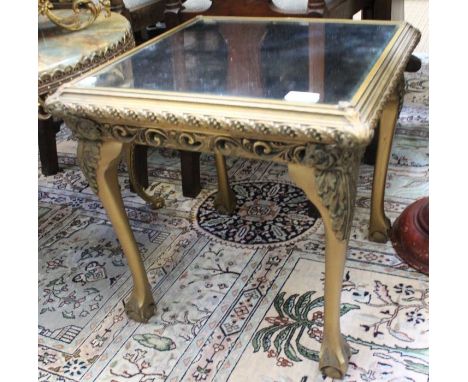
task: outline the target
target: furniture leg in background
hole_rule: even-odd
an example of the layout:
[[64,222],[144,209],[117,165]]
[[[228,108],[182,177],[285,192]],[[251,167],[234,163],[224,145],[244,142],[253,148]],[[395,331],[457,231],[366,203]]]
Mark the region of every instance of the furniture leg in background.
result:
[[[131,180],[132,191],[136,192],[142,199],[148,202],[155,208],[160,208],[165,204],[159,196],[151,196],[145,192],[145,188],[149,186],[148,175],[147,148],[140,145],[130,145],[128,159],[132,160],[132,163],[128,165],[129,177]],[[182,193],[184,197],[194,198],[198,195],[201,189],[200,174],[200,154],[195,152],[179,150],[181,169],[181,173]],[[186,83],[186,78],[185,59],[183,51],[176,47],[184,45],[184,34],[177,34],[175,37],[177,43],[172,52],[174,86],[174,90],[181,91],[187,88]]]
[[218,182],[218,192],[214,201],[214,205],[220,214],[231,214],[235,211],[236,203],[236,198],[234,193],[229,185],[229,179],[227,170],[225,156],[221,153],[217,152],[215,155],[216,166]]
[[198,195],[201,189],[200,176],[200,153],[180,150],[181,171],[182,185],[182,190],[183,196],[187,197],[194,198]]
[[385,243],[388,239],[389,231],[391,227],[390,220],[385,216],[384,205],[385,186],[388,166],[393,139],[394,132],[398,116],[399,106],[399,102],[398,93],[395,91],[388,100],[385,106],[380,119],[380,128],[378,132],[378,145],[376,161],[374,170],[372,191],[371,200],[371,213],[369,227],[369,239],[376,242]]
[[[155,208],[163,208],[164,202],[159,195],[149,195],[145,190],[149,185],[148,174],[147,147],[135,144],[129,146],[129,152],[127,156],[127,163],[131,187],[131,191],[134,192],[144,200],[151,204]],[[181,150],[179,150],[180,155],[181,171],[182,194],[186,197],[195,198],[199,193],[201,189],[200,174],[200,153]]]
[[144,200],[156,209],[163,207],[165,203],[163,198],[159,195],[150,195],[143,189],[149,186],[148,181],[147,154],[147,146],[133,144],[126,147],[126,161],[128,169],[131,191],[136,193]]
[[396,5],[398,8],[399,13],[401,16],[401,8],[404,1],[396,0],[374,0],[369,3],[369,5],[363,9],[363,18],[367,19],[384,20],[392,20],[392,3],[401,3]]
[[[266,32],[265,25],[260,25],[241,31],[237,25],[232,25],[226,24],[221,26],[220,31],[224,38],[228,43],[227,89],[233,93],[235,92],[240,96],[246,95],[262,97],[263,94],[261,67],[260,46]],[[215,153],[215,157],[218,181],[218,192],[215,202],[215,206],[219,213],[224,214],[230,214],[234,212],[236,205],[236,200],[235,195],[229,185],[227,168],[225,157],[220,153]]]
[[319,94],[322,101],[325,99],[325,28],[323,24],[310,24],[309,29],[309,91]]
[[38,118],[38,134],[39,152],[41,164],[41,171],[43,175],[48,176],[56,174],[59,170],[56,142],[56,135],[60,129],[60,121],[54,121],[52,117],[45,119]]
[[[374,19],[377,20],[404,20],[404,0],[375,0],[362,10],[362,18],[370,20]],[[381,127],[377,127],[374,138],[366,149],[363,160],[363,163],[370,165],[375,165],[376,161],[377,145],[378,135]],[[404,72],[417,72],[421,67],[421,61],[418,57],[411,55]]]
[[[180,150],[179,152],[180,156],[181,170],[182,192],[185,197],[195,198],[199,193],[201,189],[200,176],[200,153]],[[175,35],[176,43],[177,44],[172,46],[173,62],[173,69],[174,87],[176,91],[182,91],[187,89],[187,84],[185,60],[185,56],[183,50],[178,48],[184,45],[184,33]]]
[[132,192],[136,192],[135,189],[137,187],[136,183],[142,187],[146,189],[149,185],[148,176],[147,155],[147,151],[148,151],[146,146],[139,145],[135,145],[132,161],[133,171],[135,177],[135,181],[130,181],[130,189]]

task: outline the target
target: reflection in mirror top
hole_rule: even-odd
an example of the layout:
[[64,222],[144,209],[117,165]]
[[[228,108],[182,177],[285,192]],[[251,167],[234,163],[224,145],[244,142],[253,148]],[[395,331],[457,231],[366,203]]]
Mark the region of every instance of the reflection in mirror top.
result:
[[[259,20],[224,20],[200,19],[194,23],[149,45],[112,65],[78,82],[77,86],[88,88],[98,87],[127,88],[221,96],[229,96],[283,100],[288,93],[295,92],[295,102],[315,102],[333,104],[350,100],[396,32],[398,25],[382,24],[326,22],[283,21]],[[304,94],[303,101],[297,98],[297,94]]]

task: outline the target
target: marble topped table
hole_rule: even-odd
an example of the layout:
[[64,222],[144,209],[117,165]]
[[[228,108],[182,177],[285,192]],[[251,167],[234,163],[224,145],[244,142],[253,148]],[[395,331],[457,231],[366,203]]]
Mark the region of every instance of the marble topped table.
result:
[[[99,15],[93,24],[86,28],[78,31],[69,31],[57,26],[42,16],[39,19],[38,42],[38,83],[39,95],[51,93],[60,85],[82,74],[87,71],[100,65],[135,46],[130,24],[126,18],[116,13],[111,13],[110,17],[105,17],[104,14]],[[67,11],[54,11],[59,14]]]
[[[117,167],[123,151],[134,144],[214,153],[217,160],[221,203],[233,203],[222,156],[232,155],[247,158],[279,162],[287,165],[290,177],[303,191],[320,212],[325,229],[324,335],[320,353],[320,368],[324,374],[338,379],[345,375],[350,355],[349,347],[340,332],[340,296],[348,241],[352,225],[359,164],[365,148],[371,140],[376,126],[381,123],[371,205],[370,235],[373,240],[385,241],[390,224],[384,213],[383,199],[388,160],[399,107],[398,90],[406,64],[419,39],[420,33],[405,22],[358,22],[338,20],[271,18],[198,17],[127,53],[107,66],[61,88],[47,100],[48,112],[64,119],[79,140],[78,155],[81,167],[92,188],[100,198],[117,234],[132,273],[134,285],[126,310],[130,318],[146,322],[153,314],[155,306],[147,276],[125,212],[117,176]],[[245,49],[236,43],[237,36],[242,39]],[[131,65],[132,72],[125,71],[125,65]]]
[[[41,168],[44,175],[54,175],[58,170],[58,161],[56,148],[55,135],[59,129],[60,123],[53,121],[49,114],[43,111],[43,105],[46,97],[53,93],[60,85],[69,81],[121,54],[135,46],[133,35],[130,24],[126,18],[116,13],[110,13],[109,18],[102,14],[97,17],[93,24],[84,29],[76,31],[70,31],[56,25],[43,16],[39,16],[38,25],[38,105],[39,131],[39,148],[41,163]],[[53,13],[59,17],[65,17],[70,15],[70,10],[57,10]]]

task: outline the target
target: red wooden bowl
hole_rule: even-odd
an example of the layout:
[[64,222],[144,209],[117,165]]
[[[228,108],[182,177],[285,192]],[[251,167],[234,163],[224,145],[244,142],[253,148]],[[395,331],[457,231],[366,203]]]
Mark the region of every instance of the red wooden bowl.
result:
[[425,197],[409,205],[396,220],[391,230],[391,238],[393,246],[398,256],[404,261],[412,267],[425,274],[429,275],[429,198]]

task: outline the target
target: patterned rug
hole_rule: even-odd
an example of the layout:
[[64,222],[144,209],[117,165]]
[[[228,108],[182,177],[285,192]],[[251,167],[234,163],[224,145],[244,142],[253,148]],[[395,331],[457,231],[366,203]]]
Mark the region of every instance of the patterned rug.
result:
[[[228,158],[229,173],[238,201],[235,214],[230,217],[218,215],[213,208],[216,179],[213,156],[201,156],[202,192],[196,199],[184,198],[181,193],[179,160],[175,151],[155,150],[150,157],[150,192],[162,192],[167,202],[162,210],[153,210],[129,190],[129,182],[122,163],[120,176],[125,206],[148,272],[158,312],[146,325],[130,321],[125,316],[122,301],[129,297],[131,278],[116,238],[99,201],[92,192],[77,165],[75,143],[66,127],[58,135],[59,160],[63,171],[52,177],[39,176],[39,381],[107,381],[111,382],[204,381],[312,382],[324,380],[318,370],[318,357],[323,327],[324,230],[321,220],[302,192],[289,181],[285,165]],[[355,215],[342,291],[342,330],[353,351],[345,381],[428,381],[428,278],[402,263],[390,245],[368,242],[367,233],[373,167],[361,165]],[[385,208],[392,221],[413,201],[428,194],[428,57],[422,57],[424,65],[419,73],[406,75],[406,94],[395,137],[387,182]]]

